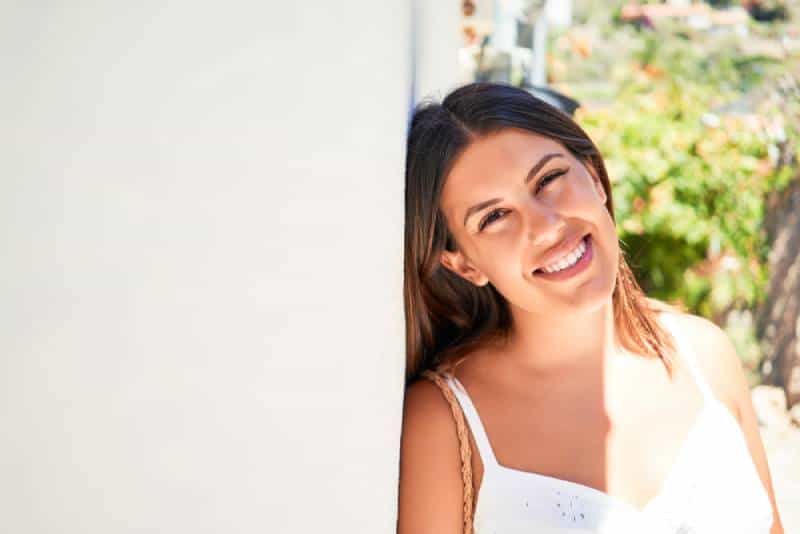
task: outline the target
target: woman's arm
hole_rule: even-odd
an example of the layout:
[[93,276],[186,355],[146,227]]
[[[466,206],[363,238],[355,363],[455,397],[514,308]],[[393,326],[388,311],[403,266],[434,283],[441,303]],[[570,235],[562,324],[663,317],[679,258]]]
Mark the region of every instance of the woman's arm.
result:
[[463,487],[459,446],[455,423],[448,404],[438,387],[427,379],[421,379],[408,387],[405,397],[401,443],[398,524],[398,534],[461,534],[463,530]]
[[784,534],[777,507],[766,455],[758,426],[757,418],[752,402],[749,388],[742,369],[742,365],[735,348],[724,330],[705,318],[691,315],[684,315],[690,322],[689,326],[694,332],[693,338],[698,345],[697,353],[700,364],[710,385],[715,392],[732,410],[739,422],[755,466],[771,502],[774,520],[770,534]]

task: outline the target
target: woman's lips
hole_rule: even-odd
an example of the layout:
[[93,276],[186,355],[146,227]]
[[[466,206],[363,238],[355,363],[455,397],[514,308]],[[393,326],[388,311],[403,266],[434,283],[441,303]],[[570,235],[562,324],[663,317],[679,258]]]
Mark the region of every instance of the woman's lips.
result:
[[540,269],[534,271],[535,276],[548,280],[562,280],[570,278],[580,273],[588,267],[593,257],[593,250],[591,234],[587,234],[583,239],[586,249],[582,257],[573,265],[563,270],[551,273],[546,272]]

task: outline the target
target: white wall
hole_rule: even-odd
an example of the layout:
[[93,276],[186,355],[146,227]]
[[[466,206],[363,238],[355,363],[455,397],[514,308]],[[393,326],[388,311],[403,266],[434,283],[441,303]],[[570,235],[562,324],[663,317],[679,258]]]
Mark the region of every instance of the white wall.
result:
[[0,7],[0,118],[0,477],[0,531],[18,533],[223,533],[394,532],[403,363],[402,273],[403,165],[410,73],[409,6],[402,2],[176,2],[7,2]]
[[464,42],[460,33],[462,17],[460,1],[412,0],[414,19],[415,96],[418,101],[428,97],[440,101],[461,82],[458,61],[458,51]]

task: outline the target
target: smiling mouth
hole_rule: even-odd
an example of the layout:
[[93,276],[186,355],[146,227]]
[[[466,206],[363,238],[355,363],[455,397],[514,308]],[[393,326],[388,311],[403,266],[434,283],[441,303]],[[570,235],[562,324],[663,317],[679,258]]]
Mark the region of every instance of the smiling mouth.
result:
[[544,267],[537,268],[533,272],[534,275],[544,276],[545,278],[552,279],[563,279],[569,277],[571,274],[582,270],[591,259],[592,255],[592,248],[590,238],[591,234],[585,234],[581,240],[584,246],[583,253],[577,261],[571,265],[561,270],[548,272],[544,270]]

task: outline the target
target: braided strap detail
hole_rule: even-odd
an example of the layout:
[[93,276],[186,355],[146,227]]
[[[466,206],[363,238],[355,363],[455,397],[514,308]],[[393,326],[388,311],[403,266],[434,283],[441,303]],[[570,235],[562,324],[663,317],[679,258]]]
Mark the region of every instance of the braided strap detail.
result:
[[456,424],[462,468],[462,478],[464,486],[463,499],[464,534],[472,534],[473,530],[473,487],[471,463],[472,453],[468,437],[468,431],[461,408],[452,391],[440,374],[430,370],[422,371],[422,375],[436,384],[449,404]]

